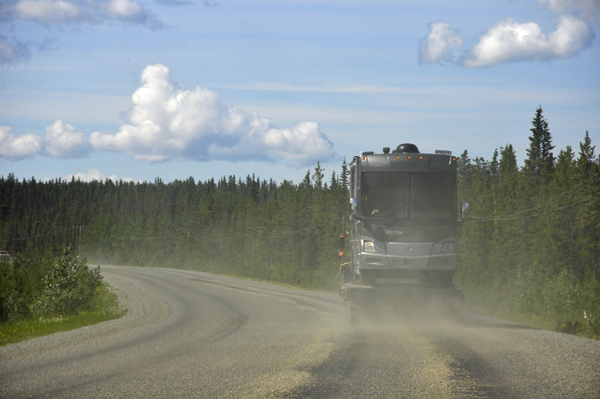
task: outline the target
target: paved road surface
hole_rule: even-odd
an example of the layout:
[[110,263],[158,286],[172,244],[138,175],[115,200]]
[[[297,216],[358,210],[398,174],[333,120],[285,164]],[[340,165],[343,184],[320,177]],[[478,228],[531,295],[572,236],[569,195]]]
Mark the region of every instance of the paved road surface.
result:
[[333,294],[298,290],[195,272],[164,269],[107,266],[102,268],[106,280],[123,293],[129,312],[124,318],[76,330],[0,347],[0,398],[86,397],[119,398],[516,398],[600,398],[600,342],[547,331],[536,330],[468,314],[452,319],[428,315],[398,315],[356,327],[350,327],[338,296]]

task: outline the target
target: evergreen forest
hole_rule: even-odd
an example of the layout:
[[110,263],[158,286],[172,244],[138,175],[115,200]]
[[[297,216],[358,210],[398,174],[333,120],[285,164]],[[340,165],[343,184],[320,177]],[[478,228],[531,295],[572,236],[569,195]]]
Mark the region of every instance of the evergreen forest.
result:
[[11,174],[0,179],[2,219],[0,238],[2,248],[16,254],[30,250],[53,250],[70,245],[73,253],[88,258],[91,263],[186,268],[286,283],[320,289],[333,289],[340,259],[337,250],[338,237],[347,222],[348,199],[346,172],[332,173],[330,181],[326,181],[323,168],[318,164],[298,185],[286,180],[279,184],[252,176],[243,179],[232,176],[197,183],[193,178],[165,183],[158,178],[152,183],[115,182],[111,180],[84,182],[78,180],[38,182],[33,179],[19,181]]
[[[232,176],[200,182],[191,178],[164,183],[159,177],[153,182],[54,180],[46,181],[20,180],[12,174],[0,177],[0,248],[16,255],[33,251],[54,251],[70,245],[74,255],[85,257],[93,264],[111,264],[184,268],[284,283],[313,289],[336,290],[339,265],[349,259],[347,248],[341,260],[338,254],[338,236],[347,230],[349,206],[347,166],[345,159],[339,171],[333,171],[328,179],[320,163],[308,171],[301,182],[262,180],[254,175],[243,178]],[[459,269],[453,281],[464,288],[471,306],[487,313],[555,323],[558,330],[600,336],[600,161],[587,131],[575,150],[569,146],[555,154],[549,124],[540,107],[536,110],[529,135],[530,144],[521,168],[512,144],[497,148],[489,160],[469,157],[466,149],[458,159],[458,201],[470,202],[470,214],[459,229]]]
[[459,245],[460,269],[454,281],[464,287],[474,303],[489,313],[516,318],[561,331],[583,333],[600,336],[600,158],[594,154],[595,148],[587,131],[576,152],[569,146],[554,155],[549,124],[539,106],[532,121],[524,166],[519,168],[515,151],[511,143],[495,150],[490,161],[480,158],[470,159],[466,150],[460,155],[458,168],[459,200],[470,202],[470,216],[459,230]]

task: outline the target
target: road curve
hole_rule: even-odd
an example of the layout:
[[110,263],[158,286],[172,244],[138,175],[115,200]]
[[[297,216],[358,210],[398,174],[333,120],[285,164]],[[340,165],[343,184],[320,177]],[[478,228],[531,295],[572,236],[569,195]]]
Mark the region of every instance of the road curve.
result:
[[395,315],[355,327],[349,325],[339,297],[333,294],[299,290],[197,272],[168,269],[103,266],[102,272],[108,282],[122,292],[122,302],[130,309],[126,317],[96,325],[0,347],[0,398],[7,398],[310,398],[600,398],[600,342],[548,331],[527,328],[475,315],[465,314],[451,319],[430,314]]

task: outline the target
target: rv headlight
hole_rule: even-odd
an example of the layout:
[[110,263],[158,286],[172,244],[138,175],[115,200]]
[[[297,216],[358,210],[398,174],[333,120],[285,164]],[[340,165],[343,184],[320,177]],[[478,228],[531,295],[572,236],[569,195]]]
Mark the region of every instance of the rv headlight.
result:
[[373,241],[369,241],[365,240],[364,243],[364,251],[367,252],[376,252],[376,249]]
[[441,252],[444,253],[453,253],[454,251],[454,242],[445,242],[442,247]]

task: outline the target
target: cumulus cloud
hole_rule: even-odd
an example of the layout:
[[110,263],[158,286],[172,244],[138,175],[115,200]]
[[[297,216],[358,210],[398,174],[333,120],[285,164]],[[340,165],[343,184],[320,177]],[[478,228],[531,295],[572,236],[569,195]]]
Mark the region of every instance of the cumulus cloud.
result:
[[115,134],[107,134],[96,131],[87,139],[84,133],[77,131],[75,127],[59,120],[47,126],[45,138],[31,134],[19,136],[13,135],[9,126],[0,127],[0,157],[14,160],[32,156],[40,152],[47,156],[63,158],[77,158],[86,156],[94,150],[122,153],[146,162],[162,162],[176,160],[196,160],[200,161],[223,160],[236,162],[254,160],[283,164],[295,167],[311,166],[318,161],[328,161],[334,157],[333,146],[316,122],[302,122],[291,128],[281,129],[274,126],[268,118],[261,117],[257,112],[247,112],[235,106],[225,104],[215,92],[198,86],[194,90],[187,89],[171,80],[168,68],[162,65],[151,65],[145,68],[141,76],[142,86],[132,94],[133,106],[126,115],[127,121]]
[[464,57],[463,65],[469,68],[490,66],[499,63],[522,61],[549,61],[555,59],[571,57],[587,47],[590,46],[595,36],[588,24],[581,20],[571,16],[561,16],[558,22],[557,30],[548,36],[543,33],[539,25],[533,22],[525,23],[519,23],[511,19],[498,22],[487,31],[469,53]]
[[8,126],[0,126],[0,157],[12,160],[19,160],[37,154],[42,148],[42,138],[33,134],[29,134],[20,136],[16,136],[11,132],[12,128]]
[[98,181],[102,182],[108,179],[115,182],[119,181],[132,182],[140,182],[136,180],[131,178],[120,178],[116,175],[112,175],[108,176],[105,175],[97,169],[93,168],[84,173],[78,173],[69,175],[64,178],[69,181],[73,179],[82,181],[87,182]]
[[574,15],[584,19],[593,20],[600,20],[600,0],[538,0],[539,4],[557,13],[564,14]]
[[86,139],[84,133],[76,131],[75,127],[58,120],[46,128],[46,133],[44,145],[44,152],[49,155],[61,158],[78,158],[87,155],[92,149],[92,148]]
[[21,42],[15,39],[10,40],[4,36],[0,35],[0,65],[10,65],[18,63],[22,61],[29,60],[31,56],[30,46],[26,43]]
[[451,29],[450,24],[441,22],[435,22],[428,25],[430,32],[421,42],[419,46],[419,63],[424,64],[429,64],[440,63],[444,61],[454,61],[454,50],[462,50],[462,34],[457,30]]
[[165,27],[151,10],[147,9],[135,0],[13,0],[8,0],[0,9],[0,18],[7,20],[27,20],[46,25],[89,24],[94,25],[109,21],[119,21],[124,23],[141,25],[150,29],[157,29]]
[[225,104],[215,92],[198,86],[192,91],[172,81],[167,67],[158,64],[146,67],[141,75],[142,85],[132,96],[133,107],[127,114],[128,123],[121,126],[116,134],[91,133],[90,142],[96,150],[126,153],[134,158],[152,162],[159,162],[179,159],[244,161],[257,160],[280,163],[298,167],[314,164],[318,160],[325,161],[334,157],[333,146],[315,122],[303,122],[290,129],[280,129],[272,125],[269,119],[262,117],[256,112],[247,112],[237,107]]

